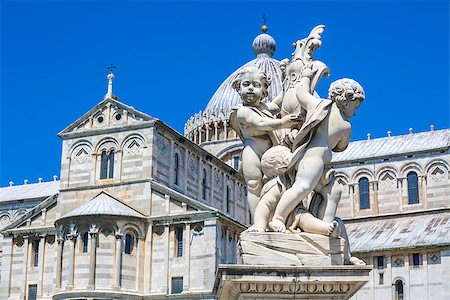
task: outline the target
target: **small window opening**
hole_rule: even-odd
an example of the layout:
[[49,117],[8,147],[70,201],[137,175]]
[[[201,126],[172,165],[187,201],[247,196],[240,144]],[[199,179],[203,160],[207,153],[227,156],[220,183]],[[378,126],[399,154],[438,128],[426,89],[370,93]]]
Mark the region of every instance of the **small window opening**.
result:
[[183,254],[183,227],[176,227],[175,231],[176,235],[176,255],[177,257],[181,257]]
[[403,285],[403,281],[401,280],[397,280],[395,284],[395,300],[403,300],[404,298]]
[[408,204],[415,204],[419,203],[418,183],[418,178],[417,173],[413,172],[409,172],[407,175],[408,196]]
[[173,277],[172,280],[172,294],[179,294],[183,292],[183,277]]
[[203,169],[202,187],[202,199],[205,199],[206,201],[207,193],[207,173],[205,169]]
[[380,269],[384,268],[384,256],[377,256],[377,267]]
[[418,253],[413,253],[413,266],[417,267],[420,266],[420,254]]
[[32,243],[33,257],[32,266],[36,267],[38,266],[39,256],[39,248],[40,240],[33,240]]
[[174,158],[174,184],[178,185],[179,181],[179,157],[178,153],[175,153]]
[[359,191],[360,205],[360,209],[370,209],[370,201],[369,184],[369,180],[365,177],[364,177],[359,180]]
[[114,174],[114,150],[110,150],[109,155],[106,151],[102,151],[101,158],[101,170],[100,179],[102,179],[113,178]]
[[134,241],[134,237],[130,234],[126,234],[124,243],[125,243],[124,249],[124,253],[127,254],[131,254],[133,250]]
[[83,252],[83,253],[87,253],[88,251],[88,244],[89,236],[88,232],[85,232],[82,236]]

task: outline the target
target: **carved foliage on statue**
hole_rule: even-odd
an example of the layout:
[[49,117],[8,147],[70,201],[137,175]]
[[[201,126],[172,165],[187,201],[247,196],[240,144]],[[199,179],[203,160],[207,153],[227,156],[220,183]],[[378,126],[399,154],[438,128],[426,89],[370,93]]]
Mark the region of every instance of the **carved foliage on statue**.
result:
[[322,76],[329,76],[329,69],[323,62],[313,59],[312,56],[316,49],[317,49],[322,45],[321,36],[324,31],[325,27],[324,25],[319,25],[312,29],[308,37],[304,39],[299,40],[293,44],[294,50],[292,57],[285,70],[285,76],[287,80],[285,88],[286,89],[294,87],[296,83],[301,79],[303,70],[307,65],[315,74],[311,81],[311,90],[313,92],[319,80]]

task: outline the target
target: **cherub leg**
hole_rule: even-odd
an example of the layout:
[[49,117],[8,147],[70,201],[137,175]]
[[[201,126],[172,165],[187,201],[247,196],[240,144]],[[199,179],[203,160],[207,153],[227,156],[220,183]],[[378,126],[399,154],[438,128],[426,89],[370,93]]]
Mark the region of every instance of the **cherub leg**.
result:
[[279,186],[276,183],[268,192],[263,195],[256,208],[254,218],[254,225],[250,227],[247,231],[250,232],[264,232],[267,227],[271,213],[275,208],[281,196],[281,191]]
[[318,182],[323,171],[324,165],[324,160],[320,149],[313,148],[307,150],[303,158],[300,162],[298,168],[295,181],[291,188],[284,192],[275,210],[274,216],[272,220],[269,224],[269,227],[273,230],[279,232],[286,232],[285,222],[287,217],[298,205],[314,188]]
[[311,214],[310,213],[305,211],[305,212],[300,213],[298,216],[299,220],[298,224],[302,231],[310,233],[325,235],[331,235],[335,229],[338,225],[337,221],[333,221],[328,223],[321,220],[315,217]]
[[260,199],[260,194],[263,184],[262,177],[263,179],[263,174],[260,169],[260,159],[254,151],[249,147],[245,147],[242,153],[242,169],[243,173],[247,186],[247,199],[249,206],[250,214],[254,217],[255,210],[258,203]]
[[335,220],[337,208],[342,194],[342,188],[333,175],[330,182],[318,191],[321,195],[323,199],[319,207],[318,212],[316,217],[326,222],[332,222]]

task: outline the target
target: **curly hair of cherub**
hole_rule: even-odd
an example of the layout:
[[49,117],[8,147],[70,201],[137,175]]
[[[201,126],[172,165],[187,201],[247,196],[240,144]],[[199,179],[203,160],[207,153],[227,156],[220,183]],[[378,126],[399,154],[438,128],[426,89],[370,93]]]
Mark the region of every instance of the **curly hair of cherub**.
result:
[[262,71],[255,66],[249,66],[251,67],[246,67],[239,72],[236,77],[232,83],[232,88],[239,92],[241,83],[242,82],[242,78],[245,74],[250,73],[258,74],[260,77],[261,82],[263,87],[263,98],[267,97],[268,93],[268,89],[271,83],[271,78],[268,76]]
[[344,78],[335,81],[331,84],[328,93],[328,99],[335,101],[339,105],[349,101],[353,101],[357,100],[362,101],[365,99],[365,93],[361,85],[353,79]]

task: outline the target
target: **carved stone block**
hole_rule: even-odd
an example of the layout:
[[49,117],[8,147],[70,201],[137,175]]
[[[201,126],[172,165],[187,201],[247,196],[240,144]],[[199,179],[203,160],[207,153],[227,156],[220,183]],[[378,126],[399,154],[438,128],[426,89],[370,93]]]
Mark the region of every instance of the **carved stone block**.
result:
[[245,265],[264,265],[287,266],[324,266],[343,265],[344,255],[344,240],[340,238],[336,238],[314,234],[307,233],[287,234],[271,232],[257,233],[244,233],[240,235],[239,254],[241,263]]

